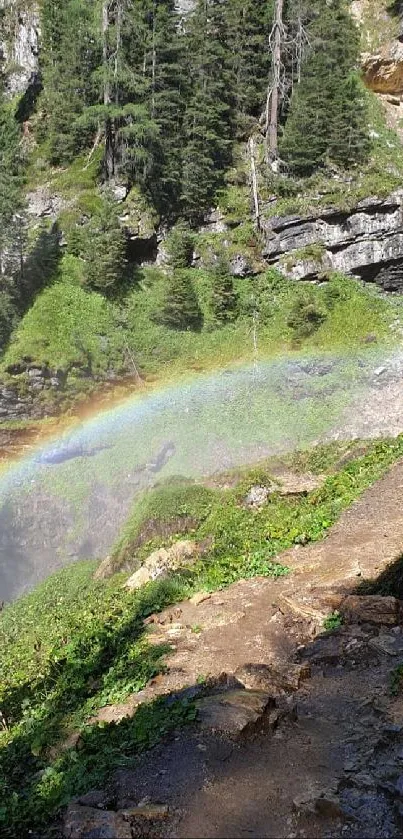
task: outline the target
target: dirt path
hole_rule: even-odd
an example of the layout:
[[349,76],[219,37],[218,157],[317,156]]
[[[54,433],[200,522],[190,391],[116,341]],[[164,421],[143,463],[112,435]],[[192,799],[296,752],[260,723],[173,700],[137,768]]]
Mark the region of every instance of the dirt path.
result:
[[[179,837],[340,837],[399,837],[403,812],[403,701],[390,697],[390,673],[403,658],[403,628],[354,620],[331,634],[323,634],[322,619],[364,580],[375,579],[403,554],[403,460],[346,512],[323,542],[288,551],[281,559],[293,569],[290,577],[276,581],[261,578],[243,581],[203,599],[183,602],[157,617],[150,623],[150,638],[154,643],[168,642],[173,644],[167,670],[127,703],[102,709],[98,718],[109,722],[134,713],[137,704],[163,694],[197,695],[202,681],[215,686],[215,698],[207,700],[229,712],[233,686],[270,691],[276,703],[257,716],[255,728],[238,726],[248,736],[240,738],[202,721],[206,706],[200,705],[201,722],[145,756],[134,771],[120,770],[113,778],[115,809],[138,805],[142,799],[168,804],[169,813],[162,823],[151,821],[141,835]],[[237,692],[235,715],[237,725],[243,713],[247,694]],[[275,691],[266,683],[276,671],[282,675]],[[304,680],[298,668],[310,664],[312,677]]]
[[198,603],[197,596],[157,615],[150,622],[150,642],[157,644],[169,643],[172,649],[166,673],[157,677],[146,689],[120,705],[108,706],[100,711],[97,719],[108,721],[118,720],[130,713],[142,702],[196,683],[207,676],[216,678],[223,672],[231,673],[244,663],[266,663],[290,660],[300,643],[304,643],[323,625],[323,619],[340,605],[340,601],[363,581],[376,578],[403,553],[403,460],[400,460],[390,471],[343,514],[324,540],[304,547],[296,547],[282,554],[280,561],[292,569],[290,576],[276,580],[261,578],[240,581]]

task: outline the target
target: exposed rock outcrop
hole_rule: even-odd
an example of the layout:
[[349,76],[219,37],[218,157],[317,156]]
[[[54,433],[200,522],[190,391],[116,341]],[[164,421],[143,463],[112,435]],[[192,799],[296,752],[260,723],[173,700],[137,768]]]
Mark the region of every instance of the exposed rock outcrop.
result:
[[61,212],[74,204],[72,199],[69,201],[58,194],[49,186],[45,184],[27,193],[26,198],[27,212],[29,217],[35,222],[46,218],[56,221]]
[[193,11],[196,5],[196,0],[175,0],[175,6],[177,11],[180,16],[184,17],[188,14]]
[[403,94],[403,44],[399,41],[391,41],[383,46],[379,51],[374,54],[364,54],[362,58],[362,67],[365,84],[372,90],[377,93],[399,95]]
[[39,63],[40,24],[39,5],[35,1],[29,4],[15,0],[0,0],[0,13],[2,13],[2,31],[0,39],[0,65],[6,74],[7,82],[7,91],[10,97],[25,93],[31,85],[35,83],[38,77]]
[[264,224],[265,244],[263,254],[269,263],[277,267],[290,279],[299,280],[316,279],[332,270],[359,276],[366,281],[374,281],[384,289],[390,291],[403,290],[403,191],[399,190],[385,199],[369,198],[359,203],[350,212],[337,210],[331,207],[318,211],[318,215],[277,217],[266,220]]
[[177,542],[168,549],[162,548],[153,552],[144,563],[126,582],[126,588],[132,591],[136,590],[152,580],[163,578],[182,567],[191,565],[198,557],[200,553],[200,547],[193,541],[185,540]]

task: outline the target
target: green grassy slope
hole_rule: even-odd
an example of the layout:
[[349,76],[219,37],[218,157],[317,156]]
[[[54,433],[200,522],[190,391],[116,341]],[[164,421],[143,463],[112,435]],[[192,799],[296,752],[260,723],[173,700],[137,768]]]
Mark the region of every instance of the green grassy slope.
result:
[[[120,573],[105,581],[93,581],[94,563],[78,563],[51,578],[32,593],[4,610],[0,618],[0,703],[3,725],[0,735],[0,824],[4,837],[27,836],[30,830],[44,831],[70,797],[105,783],[113,767],[130,765],[137,755],[173,728],[194,718],[194,707],[181,703],[166,708],[162,701],[140,708],[133,719],[114,725],[88,725],[88,719],[101,705],[122,700],[129,694],[140,690],[163,666],[164,649],[148,646],[142,621],[148,615],[200,589],[216,590],[246,576],[287,574],[287,570],[275,560],[280,551],[296,543],[319,539],[345,508],[396,459],[403,455],[403,437],[394,441],[368,444],[367,452],[338,471],[337,460],[347,447],[331,446],[291,458],[294,468],[325,470],[329,475],[323,487],[302,498],[281,498],[274,493],[269,504],[259,512],[245,509],[241,501],[251,484],[270,480],[270,463],[239,475],[232,490],[181,487],[177,483],[158,490],[131,517],[116,551],[121,554],[123,544],[125,561],[136,564],[139,532],[151,515],[154,522],[170,519],[182,511],[192,520],[191,530],[197,539],[211,537],[211,550],[189,571],[149,585],[134,594],[122,589],[124,578]],[[66,750],[56,747],[75,731],[81,732],[79,741]],[[142,546],[142,551],[151,549],[162,540],[158,535]]]

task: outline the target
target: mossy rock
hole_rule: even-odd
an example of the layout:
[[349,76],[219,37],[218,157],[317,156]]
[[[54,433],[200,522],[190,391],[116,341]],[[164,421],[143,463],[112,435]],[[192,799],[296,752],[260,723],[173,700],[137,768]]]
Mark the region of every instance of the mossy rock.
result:
[[193,533],[209,514],[214,497],[213,491],[203,486],[180,479],[171,478],[169,482],[145,493],[140,500],[136,500],[133,511],[129,516],[121,537],[113,549],[108,569],[112,573],[128,563],[136,563],[138,550],[144,545],[154,546],[175,536]]
[[133,187],[126,199],[121,206],[121,221],[133,237],[144,239],[150,239],[155,235],[160,220],[158,214],[154,208],[140,191],[138,187]]

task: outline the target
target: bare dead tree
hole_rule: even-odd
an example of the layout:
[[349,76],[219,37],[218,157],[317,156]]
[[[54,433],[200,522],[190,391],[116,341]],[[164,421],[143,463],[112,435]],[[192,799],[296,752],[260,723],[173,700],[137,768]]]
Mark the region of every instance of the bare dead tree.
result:
[[103,0],[102,9],[102,54],[103,76],[103,102],[105,109],[105,158],[104,163],[106,179],[109,180],[114,174],[114,160],[115,156],[114,149],[114,133],[112,119],[107,113],[112,101],[109,64],[110,60],[109,49],[110,7],[111,5],[109,0]]
[[269,41],[272,55],[271,80],[267,90],[266,107],[265,132],[265,156],[267,164],[276,172],[278,168],[278,131],[279,109],[281,98],[281,90],[283,71],[284,67],[282,57],[283,46],[286,39],[286,32],[283,20],[283,14],[284,0],[276,0],[275,5],[273,26],[271,32]]
[[250,137],[249,142],[249,152],[250,158],[251,176],[252,190],[254,205],[255,218],[257,229],[260,229],[260,209],[258,187],[257,175],[256,171],[255,152],[255,142],[253,137]]
[[284,0],[275,0],[273,24],[269,39],[269,43],[272,57],[270,79],[267,91],[265,111],[261,121],[264,125],[265,149],[265,162],[277,174],[280,164],[278,149],[279,119],[281,110],[291,98],[294,85],[301,81],[301,70],[306,50],[309,45],[309,41],[304,23],[304,9],[303,2],[298,2],[291,11],[290,18],[286,26],[284,20]]

